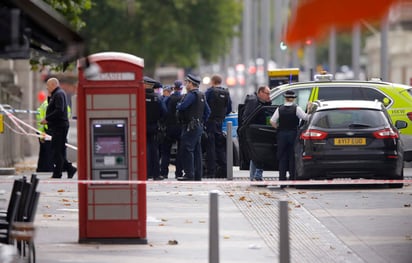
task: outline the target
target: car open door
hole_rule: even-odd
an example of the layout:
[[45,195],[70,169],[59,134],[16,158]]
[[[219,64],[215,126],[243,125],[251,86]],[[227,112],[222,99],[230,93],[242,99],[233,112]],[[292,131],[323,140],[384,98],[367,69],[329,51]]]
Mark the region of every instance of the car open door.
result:
[[[278,106],[264,106],[256,109],[256,111],[252,113],[238,129],[240,157],[243,163],[245,163],[251,159],[257,167],[266,170],[278,170],[278,163],[276,154],[277,150],[276,135],[276,130],[271,126],[269,120]],[[254,117],[259,114],[264,114],[266,117],[266,124],[253,124]]]

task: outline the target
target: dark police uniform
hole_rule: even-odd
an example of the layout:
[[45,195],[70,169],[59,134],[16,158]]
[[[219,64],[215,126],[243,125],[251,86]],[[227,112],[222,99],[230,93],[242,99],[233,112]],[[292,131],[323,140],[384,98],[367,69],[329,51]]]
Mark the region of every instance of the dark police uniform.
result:
[[68,173],[68,178],[72,178],[77,170],[72,164],[67,161],[66,156],[66,146],[67,136],[69,128],[68,113],[67,100],[64,90],[58,87],[51,93],[51,95],[47,109],[45,119],[47,120],[48,128],[52,137],[51,146],[52,146],[53,154],[54,168],[52,178],[61,178],[63,169],[66,169]]
[[294,143],[296,138],[297,132],[297,128],[299,124],[299,119],[296,114],[297,105],[284,106],[286,105],[281,105],[279,108],[279,125],[278,129],[277,136],[278,149],[277,154],[279,162],[279,180],[286,180],[286,171],[289,171],[290,180],[294,180],[295,169],[294,152]]
[[158,86],[158,82],[148,77],[144,77],[144,83],[152,86],[145,89],[146,105],[146,119],[147,157],[147,178],[153,178],[153,180],[163,180],[164,178],[160,176],[159,157],[159,144],[157,139],[158,133],[158,122],[167,111],[165,106],[159,95],[155,93],[153,87],[157,85]]
[[177,103],[181,101],[183,96],[180,91],[180,86],[179,90],[175,90],[170,96],[165,99],[166,109],[167,107],[167,113],[162,120],[162,125],[164,125],[166,130],[166,136],[163,142],[160,146],[161,155],[160,174],[161,176],[166,177],[168,176],[170,160],[171,150],[173,143],[177,143],[177,154],[175,162],[176,168],[175,177],[182,177],[182,168],[179,154],[180,140],[182,129],[182,125],[178,122],[176,114],[176,109]]
[[222,125],[226,115],[232,111],[231,100],[230,95],[228,90],[221,87],[209,87],[205,94],[207,102],[211,110],[210,116],[206,123],[207,138],[206,143],[207,143],[206,152],[206,177],[211,178],[219,177],[221,178],[225,178],[227,169],[226,164],[226,141],[222,131]]
[[203,124],[208,118],[210,113],[210,109],[206,101],[205,96],[198,88],[200,84],[200,79],[188,73],[186,80],[188,82],[192,83],[188,85],[193,85],[193,87],[184,97],[182,102],[177,105],[177,109],[179,117],[179,121],[182,123],[182,129],[180,151],[184,173],[185,173],[183,177],[179,177],[178,180],[193,180],[200,181],[202,177],[202,164],[201,137],[203,130]]
[[[297,134],[297,130],[299,123],[300,119],[308,120],[309,115],[304,113],[302,109],[298,106],[293,101],[287,101],[277,109],[270,120],[272,125],[276,125],[278,129],[277,134],[277,155],[279,163],[279,180],[286,180],[286,172],[289,171],[290,180],[295,180],[295,168],[294,149],[294,145],[296,138]],[[293,91],[288,91],[284,94],[285,98],[290,98],[294,99],[297,97]]]

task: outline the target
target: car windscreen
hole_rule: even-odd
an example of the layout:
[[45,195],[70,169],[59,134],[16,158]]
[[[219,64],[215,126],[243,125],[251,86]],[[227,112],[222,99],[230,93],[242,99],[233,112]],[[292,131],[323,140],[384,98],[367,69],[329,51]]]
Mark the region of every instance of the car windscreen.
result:
[[334,109],[319,111],[315,113],[310,122],[311,126],[315,126],[321,128],[329,129],[342,128],[355,128],[355,129],[380,127],[388,125],[388,122],[383,112],[382,111],[367,109],[351,109]]

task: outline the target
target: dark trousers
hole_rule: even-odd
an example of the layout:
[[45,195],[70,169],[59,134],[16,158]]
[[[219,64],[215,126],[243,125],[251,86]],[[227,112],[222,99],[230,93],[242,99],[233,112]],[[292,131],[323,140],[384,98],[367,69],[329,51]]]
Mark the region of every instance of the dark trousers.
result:
[[69,127],[58,127],[51,129],[52,140],[51,141],[52,153],[54,166],[53,173],[53,177],[57,178],[61,178],[63,170],[69,170],[73,169],[72,164],[67,161],[66,156],[66,146],[65,144],[67,140],[67,136]]
[[53,172],[54,164],[53,162],[52,147],[51,141],[45,141],[47,140],[40,141],[39,139],[39,152],[37,166],[36,172]]
[[294,145],[297,133],[297,130],[278,130],[277,137],[277,155],[279,163],[279,180],[286,180],[286,172],[289,170],[290,180],[294,180],[295,176],[295,170],[294,149]]
[[185,175],[184,176],[190,179],[195,180],[201,180],[202,176],[202,168],[201,153],[202,155],[201,146],[201,137],[203,130],[203,126],[199,125],[188,131],[187,129],[187,125],[184,125],[182,129],[181,143],[180,144],[182,164]]
[[[222,121],[209,120],[206,124],[207,135],[206,160],[206,170],[207,176],[218,177],[225,177],[227,168],[226,165],[226,140],[222,132]],[[219,176],[217,173],[217,167],[219,167]]]
[[176,178],[182,176],[182,171],[181,158],[179,155],[181,128],[180,126],[170,126],[172,127],[167,127],[166,132],[166,137],[164,141],[160,146],[160,173],[163,177],[167,177],[169,172],[169,168],[171,152],[172,145],[177,142],[177,155],[175,160],[176,170],[175,174]]
[[147,136],[147,178],[158,178],[160,174],[159,159],[159,144],[155,136],[155,134],[148,133]]

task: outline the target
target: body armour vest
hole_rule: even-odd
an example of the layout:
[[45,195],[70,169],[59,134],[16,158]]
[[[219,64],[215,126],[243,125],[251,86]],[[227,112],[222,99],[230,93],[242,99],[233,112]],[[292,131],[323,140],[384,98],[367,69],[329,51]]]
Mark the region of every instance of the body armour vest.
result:
[[169,98],[167,104],[167,113],[164,119],[164,123],[166,126],[177,125],[178,121],[176,115],[176,107],[178,102],[180,102],[183,96],[180,94],[171,94]]
[[296,130],[299,124],[299,119],[296,115],[296,110],[297,106],[295,105],[287,106],[283,105],[279,107],[279,129],[282,130]]
[[156,123],[161,117],[160,100],[160,96],[149,90],[146,90],[146,123]]
[[195,91],[191,91],[196,97],[196,98],[195,102],[190,105],[188,109],[182,112],[181,113],[181,123],[186,124],[195,119],[202,120],[204,110],[205,106],[205,97],[203,93],[202,93],[198,90],[193,90]]
[[208,102],[209,105],[211,109],[211,113],[209,119],[212,120],[222,121],[225,118],[227,110],[229,96],[229,92],[226,90],[222,88],[213,87],[212,90],[212,96]]

